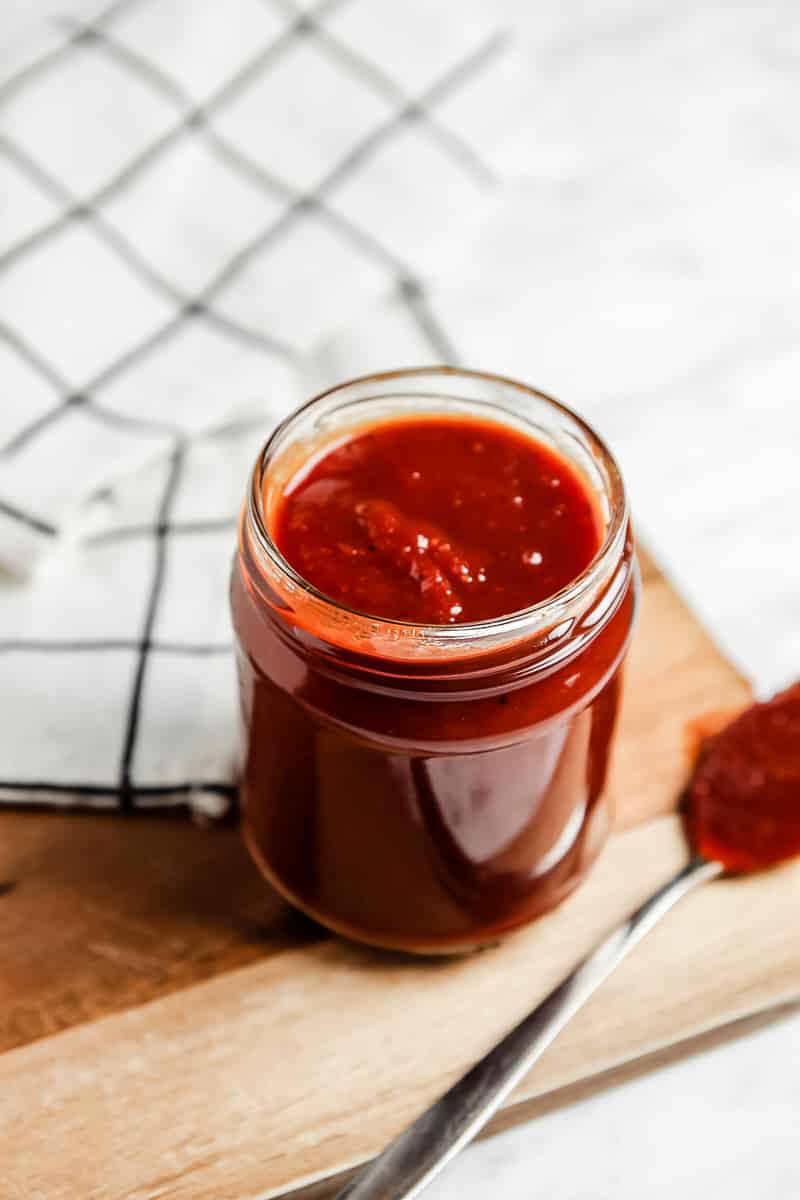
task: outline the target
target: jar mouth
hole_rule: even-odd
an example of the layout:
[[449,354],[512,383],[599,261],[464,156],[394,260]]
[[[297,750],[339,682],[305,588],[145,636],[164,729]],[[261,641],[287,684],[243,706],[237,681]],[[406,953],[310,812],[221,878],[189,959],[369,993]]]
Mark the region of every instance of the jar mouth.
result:
[[[259,558],[266,559],[271,580],[283,584],[290,596],[310,600],[320,624],[334,628],[346,620],[351,638],[358,638],[358,626],[366,642],[380,632],[381,638],[400,641],[414,639],[429,649],[498,644],[556,628],[562,620],[585,610],[608,581],[621,558],[628,531],[629,507],[621,472],[612,452],[591,426],[566,405],[546,393],[499,374],[445,365],[441,366],[402,368],[358,377],[328,388],[296,409],[276,426],[260,453],[253,469],[244,519],[247,531],[254,534]],[[519,401],[531,400],[567,422],[595,462],[603,484],[606,527],[603,541],[591,561],[573,580],[552,595],[525,608],[485,620],[452,624],[426,624],[377,616],[336,601],[305,579],[282,554],[271,534],[265,509],[264,492],[268,473],[293,429],[326,408],[356,407],[363,399],[393,401],[417,398],[426,404],[415,411],[436,416],[448,405],[463,413],[462,403],[497,418],[511,414],[491,394],[493,388],[512,393]],[[459,395],[458,383],[489,393],[489,400]],[[534,435],[542,428],[521,414],[518,426]],[[426,389],[426,384],[441,386],[445,381],[456,387],[444,394]],[[394,385],[391,392],[372,393],[386,385]]]

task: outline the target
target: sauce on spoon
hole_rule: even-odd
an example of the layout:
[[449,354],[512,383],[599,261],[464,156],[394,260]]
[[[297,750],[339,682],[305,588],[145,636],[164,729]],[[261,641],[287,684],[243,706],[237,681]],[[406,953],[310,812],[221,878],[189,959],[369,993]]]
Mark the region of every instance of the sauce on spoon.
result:
[[763,869],[800,855],[800,681],[768,701],[753,705],[707,742],[688,788],[686,800],[687,831],[692,845],[705,859],[721,862],[728,873],[739,873]]

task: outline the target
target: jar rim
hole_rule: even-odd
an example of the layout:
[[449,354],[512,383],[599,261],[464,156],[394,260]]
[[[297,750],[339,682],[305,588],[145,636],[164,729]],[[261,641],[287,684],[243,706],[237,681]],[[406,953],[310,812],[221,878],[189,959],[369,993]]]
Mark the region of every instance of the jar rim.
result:
[[[548,394],[512,378],[493,372],[443,365],[424,367],[409,367],[366,374],[345,381],[324,390],[295,409],[274,428],[259,454],[251,474],[247,503],[243,515],[255,536],[259,550],[266,556],[273,570],[290,585],[292,592],[299,592],[314,602],[316,612],[330,616],[335,624],[343,615],[355,623],[362,622],[371,635],[378,629],[401,639],[413,637],[430,649],[511,640],[552,628],[592,598],[620,560],[627,535],[630,511],[622,474],[613,453],[593,428],[567,405]],[[408,380],[423,380],[426,376],[434,380],[466,380],[509,388],[522,396],[534,397],[573,422],[603,466],[608,482],[609,513],[604,539],[590,562],[575,578],[552,595],[525,608],[485,620],[450,624],[430,624],[380,617],[336,601],[305,579],[283,555],[270,533],[264,511],[264,481],[273,456],[284,434],[324,402],[365,385]]]

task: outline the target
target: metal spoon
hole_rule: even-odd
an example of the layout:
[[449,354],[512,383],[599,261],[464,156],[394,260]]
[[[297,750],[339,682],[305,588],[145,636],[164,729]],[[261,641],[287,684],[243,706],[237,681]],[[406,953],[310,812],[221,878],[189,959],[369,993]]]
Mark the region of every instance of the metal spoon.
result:
[[697,857],[645,901],[489,1052],[337,1195],[336,1200],[409,1200],[419,1194],[461,1148],[469,1143],[575,1014],[646,934],[687,894],[697,886],[724,873],[720,863]]

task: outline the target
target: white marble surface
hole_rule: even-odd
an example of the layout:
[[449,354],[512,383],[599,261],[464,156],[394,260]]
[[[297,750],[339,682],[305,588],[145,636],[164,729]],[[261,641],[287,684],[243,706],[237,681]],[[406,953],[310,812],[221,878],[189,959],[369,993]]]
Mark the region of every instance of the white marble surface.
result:
[[[533,282],[521,290],[516,320],[490,334],[480,328],[481,296],[492,284],[475,282],[475,301],[461,300],[460,342],[480,345],[480,360],[519,374],[583,407],[611,439],[624,465],[640,526],[692,602],[763,691],[800,674],[800,245],[797,234],[800,164],[800,12],[793,2],[738,3],[649,0],[535,5],[519,0],[513,5],[529,64],[526,101],[533,128],[524,157],[524,201],[491,234],[496,261],[516,260],[516,276]],[[470,1148],[429,1191],[432,1200],[526,1199],[536,1196],[573,1200],[667,1199],[792,1200],[800,1194],[800,1014]]]
[[491,1196],[509,1200],[643,1200],[704,1200],[719,1197],[732,1200],[794,1200],[799,1190],[797,1115],[800,1104],[800,1016],[794,1016],[730,1045],[643,1077],[471,1147],[429,1191],[431,1200],[469,1200]]

